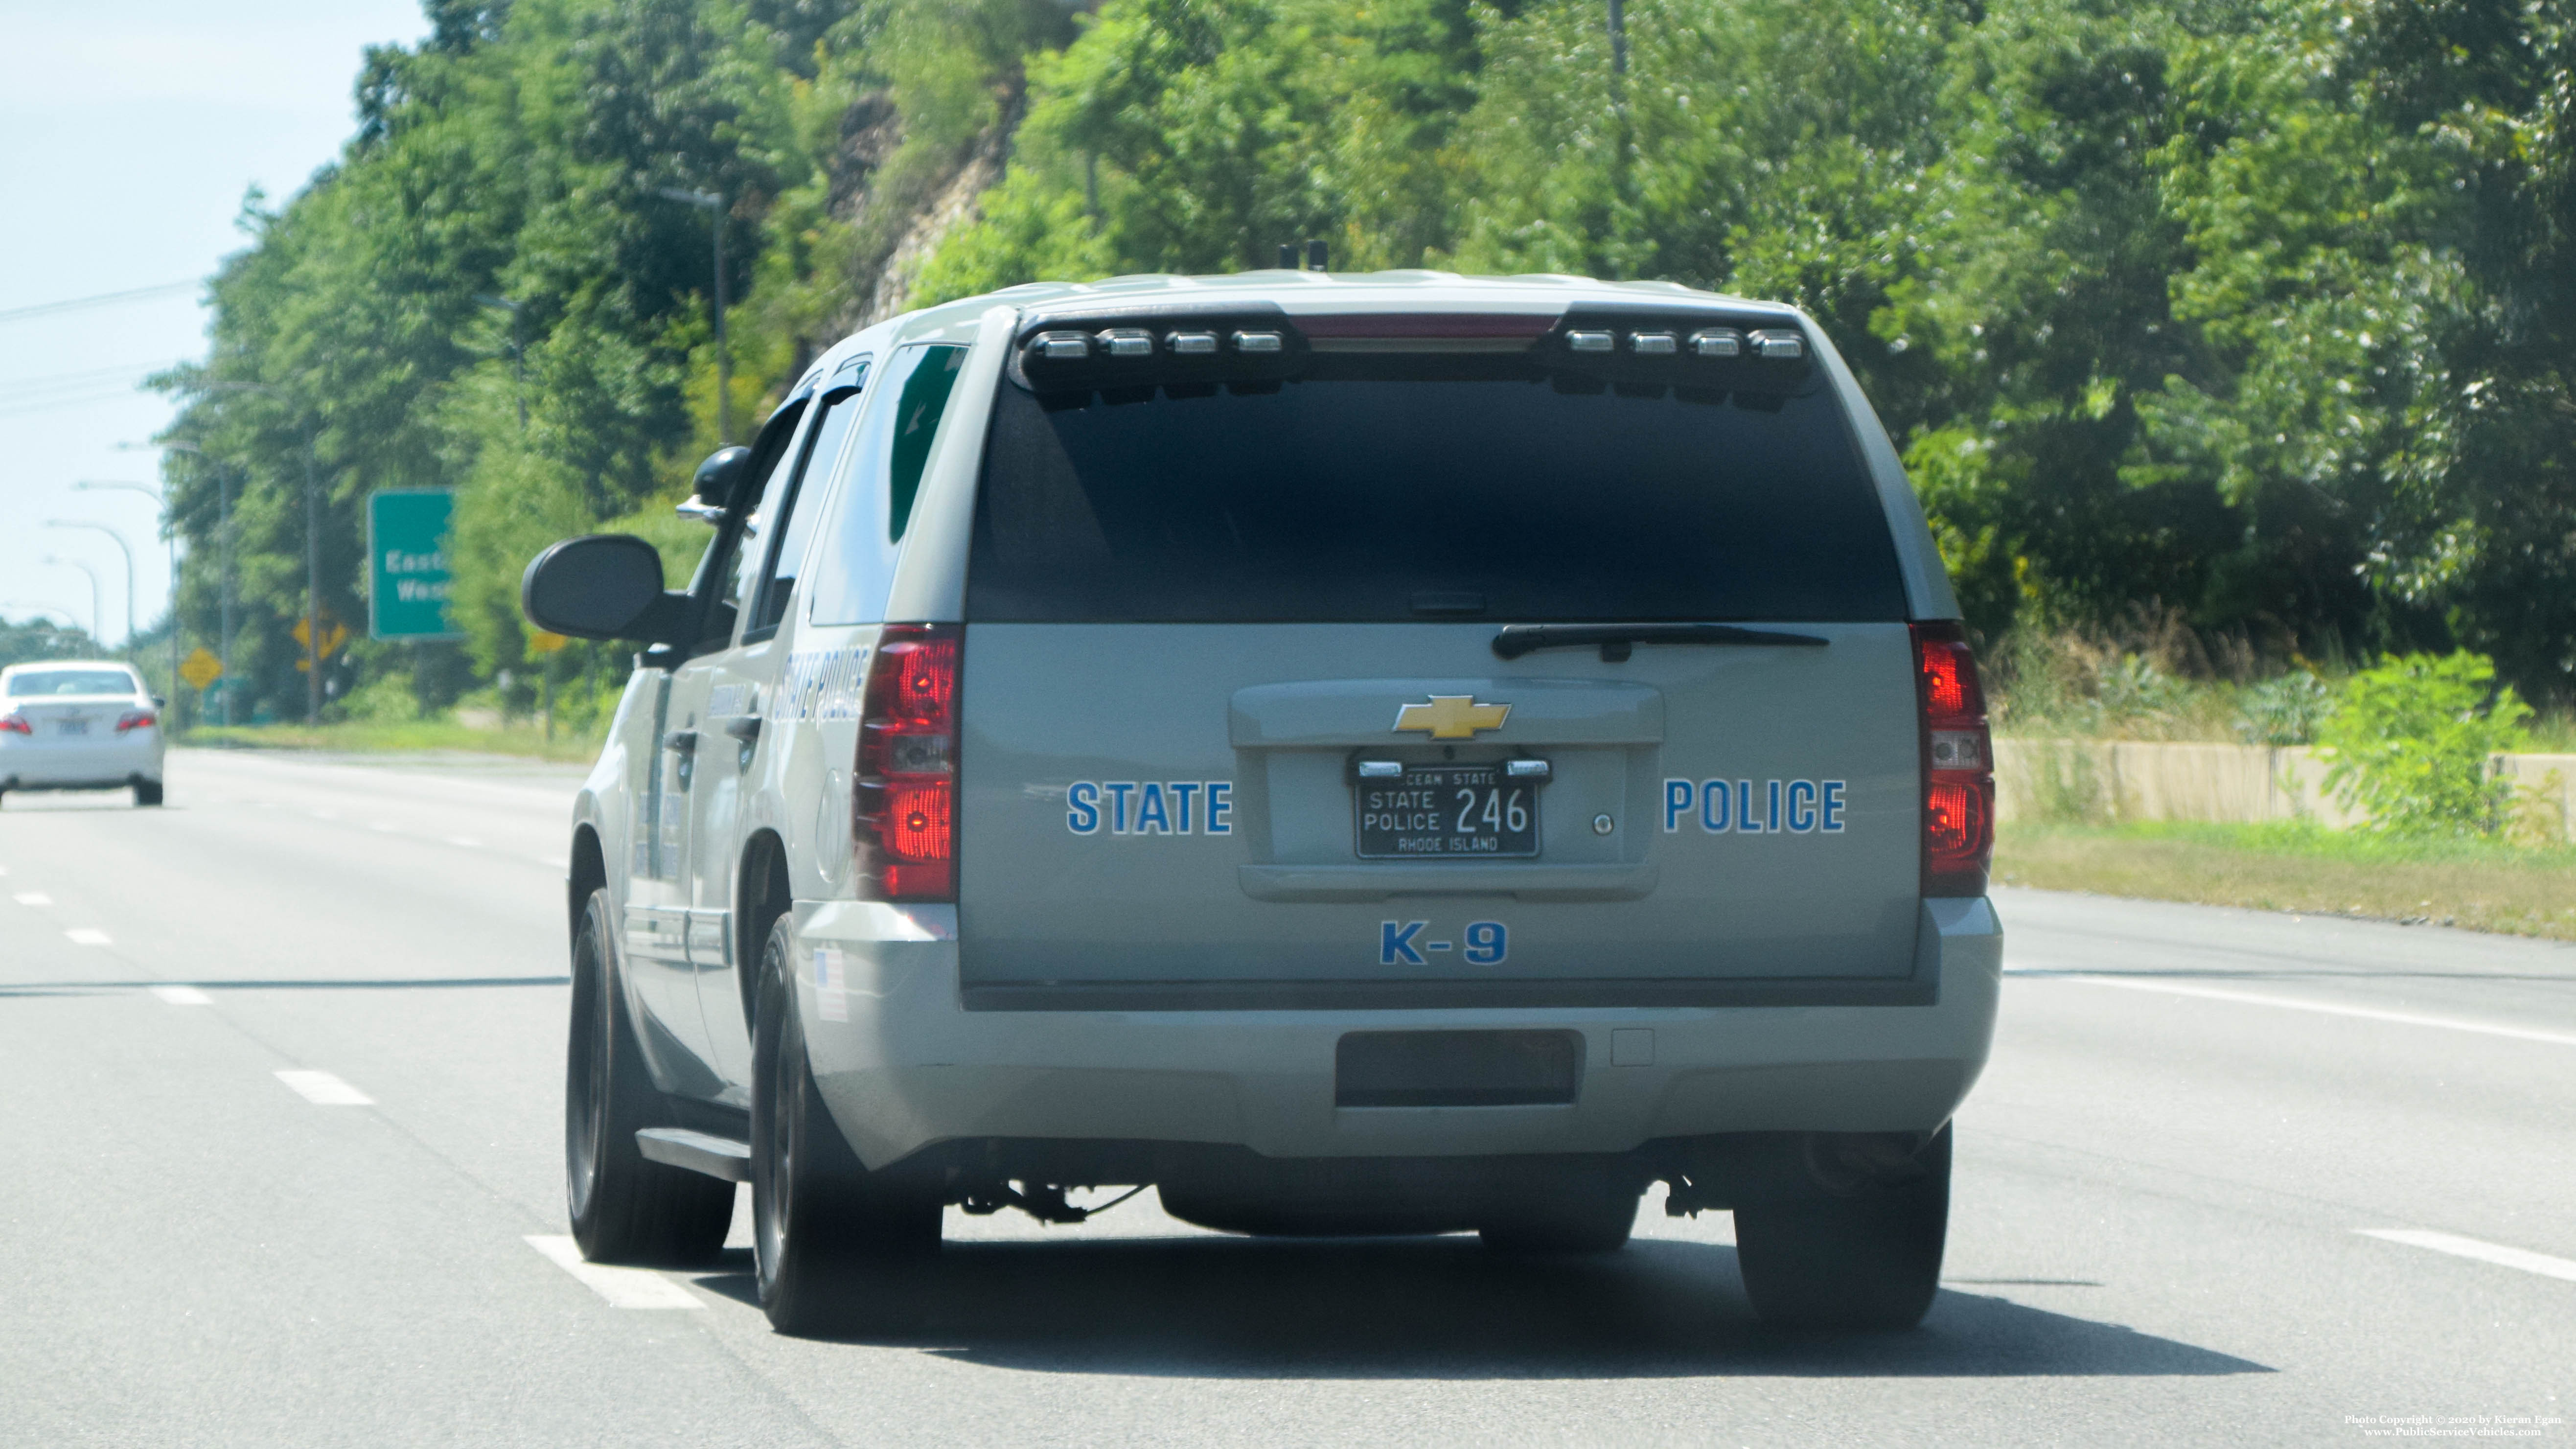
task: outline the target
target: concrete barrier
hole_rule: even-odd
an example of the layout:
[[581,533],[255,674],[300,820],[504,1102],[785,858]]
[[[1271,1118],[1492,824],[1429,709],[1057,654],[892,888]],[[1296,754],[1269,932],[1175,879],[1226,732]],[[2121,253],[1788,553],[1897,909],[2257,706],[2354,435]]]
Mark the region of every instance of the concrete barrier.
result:
[[[2203,742],[2000,739],[1995,742],[1999,819],[2181,820],[2238,823],[2307,819],[2337,829],[2364,822],[2365,814],[2343,808],[2325,787],[2330,762],[2314,747],[2269,747]],[[2559,840],[2576,839],[2576,754],[2511,754],[2492,757],[2496,772],[2515,783],[2524,826]]]

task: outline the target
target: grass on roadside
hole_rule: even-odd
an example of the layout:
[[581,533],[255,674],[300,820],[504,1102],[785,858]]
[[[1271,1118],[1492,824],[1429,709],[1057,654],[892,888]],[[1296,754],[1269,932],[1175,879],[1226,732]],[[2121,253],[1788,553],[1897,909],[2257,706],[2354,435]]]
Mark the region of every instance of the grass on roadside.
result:
[[2475,839],[2408,841],[2296,823],[2248,825],[2142,822],[2119,826],[2016,824],[2004,827],[1996,855],[1995,878],[1999,883],[2120,896],[2426,923],[2576,941],[2576,848],[2526,848]]
[[318,725],[203,726],[190,730],[178,743],[202,747],[262,749],[309,749],[359,753],[449,751],[508,755],[555,762],[585,763],[597,757],[602,739],[559,727],[550,742],[535,723],[506,725],[496,728],[467,725],[446,718],[397,722],[349,722]]

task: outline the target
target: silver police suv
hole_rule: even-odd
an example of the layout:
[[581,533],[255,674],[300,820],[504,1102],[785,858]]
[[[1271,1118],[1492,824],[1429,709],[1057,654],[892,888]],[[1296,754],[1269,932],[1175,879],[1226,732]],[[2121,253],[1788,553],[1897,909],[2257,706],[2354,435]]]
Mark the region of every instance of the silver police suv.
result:
[[1671,1213],[1732,1210],[1745,1289],[1767,1321],[1858,1330],[1912,1326],[1934,1296],[1946,1229],[1952,1118],[1989,1052],[2002,936],[1986,894],[1994,805],[1983,697],[1941,561],[1888,438],[1827,338],[1798,310],[1654,283],[1283,271],[1022,287],[895,317],[835,345],[803,375],[751,445],[709,458],[683,511],[710,529],[694,579],[674,592],[651,545],[618,535],[560,542],[529,566],[522,604],[544,629],[646,645],[572,820],[568,1205],[581,1249],[596,1260],[685,1263],[717,1253],[748,1179],[761,1303],[784,1331],[862,1324],[930,1294],[945,1207],[1078,1221],[1069,1190],[1150,1183],[1177,1218],[1252,1235],[1478,1232],[1498,1252],[1616,1251],[1653,1182]]

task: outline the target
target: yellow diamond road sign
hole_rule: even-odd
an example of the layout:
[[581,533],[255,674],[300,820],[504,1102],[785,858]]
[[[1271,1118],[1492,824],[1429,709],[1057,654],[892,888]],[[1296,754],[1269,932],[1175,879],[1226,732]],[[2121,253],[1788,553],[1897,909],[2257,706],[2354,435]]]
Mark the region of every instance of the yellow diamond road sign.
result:
[[179,674],[194,688],[201,692],[223,674],[223,666],[216,656],[201,646],[194,650],[180,665]]
[[548,654],[559,651],[569,643],[568,636],[552,632],[539,630],[530,632],[528,646],[531,651],[540,654]]
[[1504,725],[1512,707],[1508,704],[1479,704],[1471,696],[1434,696],[1426,703],[1409,703],[1402,706],[1393,728],[1397,732],[1427,731],[1432,739],[1471,739],[1480,731],[1499,729]]

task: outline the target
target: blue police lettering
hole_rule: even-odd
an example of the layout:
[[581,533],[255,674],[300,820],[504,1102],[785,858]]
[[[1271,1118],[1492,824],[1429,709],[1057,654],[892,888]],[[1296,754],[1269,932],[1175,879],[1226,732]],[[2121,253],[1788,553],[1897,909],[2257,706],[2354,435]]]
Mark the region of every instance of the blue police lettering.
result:
[[1684,778],[1663,781],[1664,833],[1679,833],[1694,814],[1703,834],[1840,834],[1846,830],[1847,782],[1842,780],[1774,779],[1729,781],[1721,778],[1695,782]]
[[1079,836],[1113,835],[1133,838],[1147,836],[1227,835],[1231,833],[1231,782],[1217,781],[1073,781],[1065,788],[1066,822],[1069,832]]
[[1427,921],[1396,922],[1387,920],[1381,924],[1380,965],[1409,964],[1419,966],[1427,963],[1416,946],[1415,942],[1428,925]]

